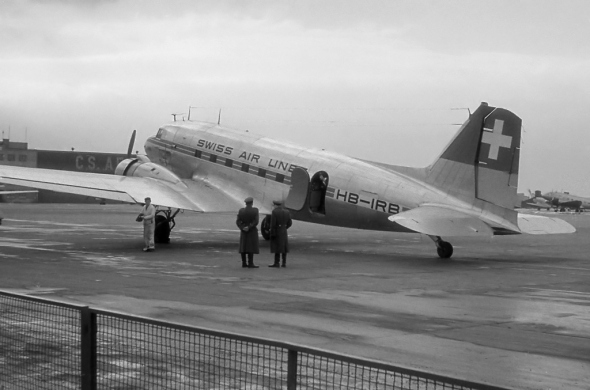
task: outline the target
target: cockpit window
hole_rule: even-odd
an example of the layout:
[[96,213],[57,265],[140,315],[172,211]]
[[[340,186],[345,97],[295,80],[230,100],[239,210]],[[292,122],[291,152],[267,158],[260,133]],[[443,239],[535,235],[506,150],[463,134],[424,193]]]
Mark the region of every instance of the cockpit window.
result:
[[158,138],[162,140],[172,141],[177,131],[177,129],[171,128],[160,128],[156,136]]

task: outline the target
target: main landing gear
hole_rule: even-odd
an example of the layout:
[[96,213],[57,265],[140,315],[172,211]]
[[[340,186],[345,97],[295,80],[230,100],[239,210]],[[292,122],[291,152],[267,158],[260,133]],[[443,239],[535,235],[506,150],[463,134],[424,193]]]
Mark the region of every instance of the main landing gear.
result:
[[443,241],[441,237],[439,236],[432,236],[428,235],[435,243],[437,248],[437,252],[440,258],[446,259],[451,257],[453,253],[453,247],[449,242]]
[[162,210],[157,210],[155,218],[156,227],[155,225],[154,239],[155,243],[170,243],[170,231],[174,228],[175,224],[175,216],[179,213],[180,209],[177,209],[172,215],[172,210],[169,208]]
[[260,231],[262,236],[266,241],[270,240],[270,228],[271,216],[267,215],[263,220],[260,226]]

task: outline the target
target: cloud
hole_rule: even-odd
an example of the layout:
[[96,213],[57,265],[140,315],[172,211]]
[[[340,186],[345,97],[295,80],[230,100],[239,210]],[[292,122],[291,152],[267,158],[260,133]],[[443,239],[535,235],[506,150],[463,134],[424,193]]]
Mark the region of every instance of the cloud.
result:
[[[434,2],[256,1],[175,1],[171,2],[95,1],[0,2],[0,127],[14,130],[26,128],[35,148],[117,150],[132,128],[140,130],[138,145],[174,112],[186,112],[189,105],[202,107],[194,114],[213,121],[222,106],[225,124],[312,146],[316,145],[366,158],[411,165],[426,165],[457,129],[450,124],[464,120],[465,112],[450,110],[454,107],[475,107],[483,100],[512,110],[522,117],[527,131],[525,140],[549,151],[556,129],[582,144],[588,144],[586,108],[590,103],[586,87],[589,83],[588,16],[586,3],[570,2],[567,7],[555,3],[521,2],[477,3],[461,1]],[[542,157],[524,148],[522,157],[536,168],[526,177],[543,178]],[[561,165],[582,163],[577,144],[573,154],[562,150]]]

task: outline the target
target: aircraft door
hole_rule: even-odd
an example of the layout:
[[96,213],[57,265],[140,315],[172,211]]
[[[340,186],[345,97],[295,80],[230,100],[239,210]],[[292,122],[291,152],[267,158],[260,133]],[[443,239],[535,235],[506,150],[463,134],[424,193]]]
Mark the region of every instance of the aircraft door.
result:
[[294,168],[291,175],[291,188],[285,201],[285,207],[294,211],[301,211],[305,206],[309,192],[310,180],[308,172],[301,168]]
[[328,185],[329,180],[328,175],[325,171],[320,171],[315,173],[311,179],[311,189],[309,206],[311,212],[325,215],[326,212],[325,207],[325,202],[326,192]]

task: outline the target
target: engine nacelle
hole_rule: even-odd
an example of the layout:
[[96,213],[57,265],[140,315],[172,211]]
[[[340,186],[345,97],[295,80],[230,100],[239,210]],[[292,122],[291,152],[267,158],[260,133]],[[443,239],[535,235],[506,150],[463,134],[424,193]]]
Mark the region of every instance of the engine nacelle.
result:
[[146,159],[141,157],[139,158],[131,158],[121,161],[117,166],[115,170],[115,175],[138,177],[148,177],[166,181],[175,184],[181,182],[181,179],[175,174],[163,166],[153,163]]

